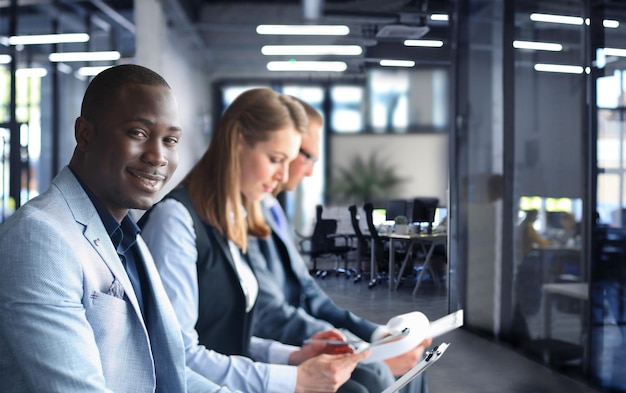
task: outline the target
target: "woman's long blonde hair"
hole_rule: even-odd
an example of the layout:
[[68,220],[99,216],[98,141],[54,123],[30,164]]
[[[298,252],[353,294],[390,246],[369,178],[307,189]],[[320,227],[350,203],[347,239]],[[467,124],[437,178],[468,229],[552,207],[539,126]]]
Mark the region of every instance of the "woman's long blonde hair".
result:
[[[306,134],[308,125],[305,111],[301,104],[292,97],[279,93],[267,88],[256,88],[244,92],[237,97],[227,109],[220,120],[207,150],[181,183],[187,186],[190,197],[200,218],[216,228],[245,252],[248,232],[257,237],[267,237],[270,233],[270,229],[263,218],[259,202],[247,200],[240,190],[240,164],[238,146],[239,134],[246,143],[253,147],[259,142],[270,140],[272,133],[290,126],[302,134]],[[245,218],[240,207],[247,211]]]

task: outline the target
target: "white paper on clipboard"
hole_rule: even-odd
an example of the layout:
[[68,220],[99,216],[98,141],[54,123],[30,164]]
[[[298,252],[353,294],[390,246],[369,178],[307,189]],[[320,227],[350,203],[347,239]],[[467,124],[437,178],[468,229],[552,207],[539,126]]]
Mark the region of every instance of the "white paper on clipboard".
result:
[[[364,363],[370,363],[380,361],[400,355],[415,347],[428,337],[433,339],[457,328],[463,325],[463,310],[461,309],[432,322],[429,322],[427,317],[422,312],[413,312],[396,316],[389,321],[387,325],[392,336],[371,344],[365,343],[355,346],[357,352],[367,349],[371,349],[371,354],[361,362]],[[398,334],[406,330],[407,334]],[[387,338],[394,338],[391,342]]]
[[412,312],[405,314],[399,315],[389,320],[387,326],[392,336],[402,333],[396,340],[391,341],[387,341],[386,338],[378,342],[369,343],[357,348],[357,351],[366,350],[371,350],[370,355],[360,362],[367,364],[380,361],[400,355],[420,344],[427,337],[429,326],[429,322],[427,317],[421,312]]
[[463,325],[463,308],[457,311],[449,314],[437,320],[430,322],[429,327],[429,337],[434,338],[438,337],[455,329]]

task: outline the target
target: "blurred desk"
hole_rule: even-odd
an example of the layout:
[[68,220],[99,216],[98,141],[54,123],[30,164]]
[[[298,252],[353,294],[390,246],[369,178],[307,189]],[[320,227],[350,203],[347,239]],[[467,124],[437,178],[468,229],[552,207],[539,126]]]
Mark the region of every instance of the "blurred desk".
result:
[[[539,247],[536,248],[541,254],[543,274],[543,282],[553,282],[554,278],[553,275],[558,268],[558,263],[562,264],[567,261],[571,261],[576,260],[578,263],[578,274],[574,274],[582,281],[585,280],[583,261],[580,246],[552,245]],[[567,272],[561,271],[560,274],[563,274]]]
[[[413,292],[414,297],[419,287],[425,271],[429,269],[437,286],[441,286],[438,278],[430,265],[431,260],[434,250],[437,245],[446,245],[447,241],[447,233],[414,233],[405,235],[393,233],[387,234],[381,232],[380,237],[389,239],[389,287],[390,291],[396,291],[400,282],[400,280],[415,248],[419,245],[422,249],[426,256],[424,260],[423,267],[418,276],[416,282]],[[395,257],[394,242],[398,240],[408,242],[405,257],[403,261],[397,278],[394,284]]]
[[585,282],[579,283],[549,283],[541,285],[543,294],[542,298],[543,318],[542,322],[543,324],[543,338],[550,338],[551,334],[552,316],[553,301],[555,296],[563,296],[577,299],[584,302],[588,300],[589,296],[589,285]]

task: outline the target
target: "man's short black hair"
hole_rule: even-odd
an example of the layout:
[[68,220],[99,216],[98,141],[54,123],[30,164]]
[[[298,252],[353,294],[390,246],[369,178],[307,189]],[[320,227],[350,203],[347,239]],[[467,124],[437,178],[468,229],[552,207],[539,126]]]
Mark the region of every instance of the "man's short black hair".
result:
[[112,67],[105,70],[96,75],[87,88],[81,106],[81,116],[90,121],[96,120],[99,114],[108,109],[117,97],[117,93],[124,87],[131,84],[137,84],[170,87],[163,77],[157,73],[145,67],[132,64],[125,64]]

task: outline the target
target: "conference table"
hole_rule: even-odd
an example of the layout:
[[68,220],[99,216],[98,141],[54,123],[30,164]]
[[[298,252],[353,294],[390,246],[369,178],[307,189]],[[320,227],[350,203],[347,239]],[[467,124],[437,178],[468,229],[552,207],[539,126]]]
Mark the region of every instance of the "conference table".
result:
[[[425,271],[429,269],[437,287],[440,287],[439,279],[431,267],[431,261],[435,247],[439,245],[446,245],[447,241],[447,233],[424,233],[426,232],[404,234],[388,233],[379,233],[379,237],[388,239],[389,243],[389,290],[392,292],[397,290],[400,283],[400,279],[410,260],[416,247],[420,247],[426,256],[421,270],[417,278],[413,293],[413,297],[417,293]],[[394,280],[395,262],[395,251],[394,244],[399,241],[407,242],[406,253],[398,274],[398,278]]]

